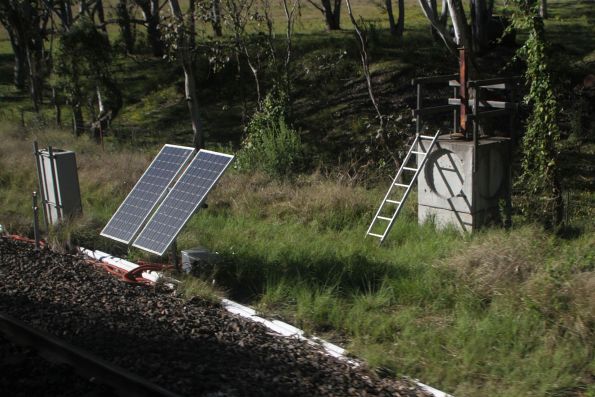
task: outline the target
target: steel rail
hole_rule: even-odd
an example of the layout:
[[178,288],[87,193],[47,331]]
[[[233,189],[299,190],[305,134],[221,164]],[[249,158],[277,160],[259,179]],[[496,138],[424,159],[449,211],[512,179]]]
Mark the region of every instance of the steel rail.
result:
[[71,345],[49,334],[34,329],[22,322],[6,314],[0,313],[0,331],[17,344],[29,346],[38,351],[40,355],[53,362],[65,363],[71,365],[77,373],[96,383],[102,384],[112,387],[119,396],[143,397],[179,397],[181,396],[152,383],[145,379],[79,348]]

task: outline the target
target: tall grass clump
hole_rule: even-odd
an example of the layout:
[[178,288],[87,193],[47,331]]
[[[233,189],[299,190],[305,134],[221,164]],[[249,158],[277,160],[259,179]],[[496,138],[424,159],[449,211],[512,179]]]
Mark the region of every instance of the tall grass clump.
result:
[[299,133],[288,124],[285,114],[285,100],[283,95],[268,94],[264,100],[261,109],[254,114],[247,127],[247,134],[236,160],[237,168],[248,171],[254,171],[258,170],[279,178],[285,178],[301,170],[303,166],[304,153]]
[[[108,144],[103,148],[86,135],[76,137],[70,132],[42,125],[25,127],[5,122],[0,127],[2,142],[0,146],[0,221],[10,232],[28,235],[32,235],[32,222],[31,193],[39,189],[33,152],[33,141],[37,141],[40,149],[50,147],[75,151],[83,211],[82,215],[64,222],[47,230],[43,221],[43,209],[40,213],[40,222],[44,236],[53,247],[62,250],[68,250],[76,245],[106,250],[114,249],[114,243],[109,240],[99,237],[99,232],[125,196],[136,182],[156,152],[155,148],[133,151],[117,149]],[[118,248],[113,254],[126,252]]]

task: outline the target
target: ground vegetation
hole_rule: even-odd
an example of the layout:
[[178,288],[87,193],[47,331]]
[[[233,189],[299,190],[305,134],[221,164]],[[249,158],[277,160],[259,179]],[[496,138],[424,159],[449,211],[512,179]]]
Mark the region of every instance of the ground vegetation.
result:
[[[258,15],[248,13],[239,45],[223,1],[199,2],[195,11],[195,34],[167,41],[167,24],[177,19],[171,7],[159,8],[162,47],[173,63],[156,56],[141,9],[132,1],[104,1],[107,25],[111,53],[110,74],[122,92],[122,106],[103,139],[103,146],[96,144],[88,125],[78,139],[65,127],[57,126],[51,91],[54,69],[44,66],[43,93],[37,107],[30,94],[30,75],[15,85],[15,47],[8,31],[0,33],[0,223],[8,230],[31,236],[31,191],[37,188],[31,153],[32,141],[77,152],[84,216],[50,232],[52,246],[69,249],[78,244],[134,259],[158,260],[97,235],[163,143],[193,145],[193,130],[189,115],[184,68],[195,73],[197,113],[206,148],[238,153],[238,170],[231,170],[208,198],[208,208],[195,215],[177,240],[180,250],[200,245],[221,254],[221,264],[195,270],[202,280],[195,285],[205,297],[223,290],[228,296],[254,306],[268,316],[281,318],[344,346],[366,360],[384,376],[409,375],[458,396],[589,396],[593,394],[594,272],[595,145],[593,141],[595,12],[592,1],[577,1],[572,8],[562,1],[547,1],[547,17],[541,25],[555,56],[552,66],[562,69],[554,83],[559,112],[555,148],[564,227],[545,231],[538,217],[521,212],[522,191],[514,190],[512,229],[489,228],[470,236],[417,223],[415,197],[411,197],[385,245],[362,237],[395,169],[393,157],[401,157],[414,132],[415,93],[409,82],[415,77],[454,73],[459,62],[441,41],[436,41],[418,1],[404,1],[406,22],[401,39],[392,36],[383,1],[351,2],[354,19],[365,39],[363,47],[348,22],[339,30],[328,30],[319,10],[308,3],[263,6],[258,2]],[[517,50],[494,42],[476,56],[474,65],[483,77],[526,72],[539,75],[539,63],[521,55],[512,61]],[[550,113],[530,101],[520,109],[524,121],[541,114],[550,123]],[[517,47],[532,38],[530,26],[516,26]],[[450,92],[434,91],[423,98],[429,104],[440,104]],[[55,9],[51,15],[63,26],[68,13]],[[61,29],[53,29],[43,43],[49,51],[52,33],[56,44]],[[183,13],[182,34],[192,31],[188,13]],[[501,15],[510,11],[496,0],[492,10]],[[248,56],[257,72],[261,93],[259,98]],[[523,157],[515,155],[514,170],[522,170]],[[64,107],[62,120],[72,119],[72,108]],[[530,127],[522,127],[516,137],[530,136]],[[434,120],[427,128],[444,127],[443,120]],[[362,48],[368,60],[367,73],[363,73]],[[181,10],[190,10],[191,3],[179,1]],[[349,21],[346,7],[341,7],[343,22]],[[82,106],[87,121],[93,107]],[[182,54],[191,60],[185,65],[180,62]],[[377,110],[371,100],[370,90],[377,100]],[[249,153],[256,141],[260,151]],[[205,291],[214,282],[217,291]],[[378,131],[380,113],[384,129]]]

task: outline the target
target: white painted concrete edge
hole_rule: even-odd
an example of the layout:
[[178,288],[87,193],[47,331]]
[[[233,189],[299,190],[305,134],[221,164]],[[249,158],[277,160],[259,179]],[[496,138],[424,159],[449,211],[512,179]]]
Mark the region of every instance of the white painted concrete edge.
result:
[[[356,367],[362,364],[357,360],[347,357],[345,349],[314,336],[306,336],[303,330],[281,321],[277,320],[269,320],[259,316],[255,310],[249,307],[222,297],[221,303],[229,312],[262,324],[274,332],[283,336],[303,340],[312,345],[318,347],[322,347],[323,352],[331,356],[345,361],[349,364]],[[101,251],[93,251],[80,247],[79,251],[83,254],[93,259],[104,262],[122,269],[128,271],[135,269],[139,265],[113,256]],[[451,395],[422,383],[415,379],[409,379],[421,388],[435,397],[455,397]],[[143,278],[156,282],[161,276],[159,272],[150,271],[142,273]]]

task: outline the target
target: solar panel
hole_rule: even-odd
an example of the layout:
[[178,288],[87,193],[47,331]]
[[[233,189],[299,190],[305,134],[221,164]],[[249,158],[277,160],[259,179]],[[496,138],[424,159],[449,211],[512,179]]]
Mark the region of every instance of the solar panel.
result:
[[127,244],[132,240],[175,177],[194,151],[192,148],[167,144],[163,147],[136,184],[102,231],[101,235]]
[[208,193],[221,176],[232,160],[233,156],[205,150],[200,150],[186,170],[173,187],[137,238],[133,245],[144,250],[160,255],[164,253],[187,221],[202,203]]

